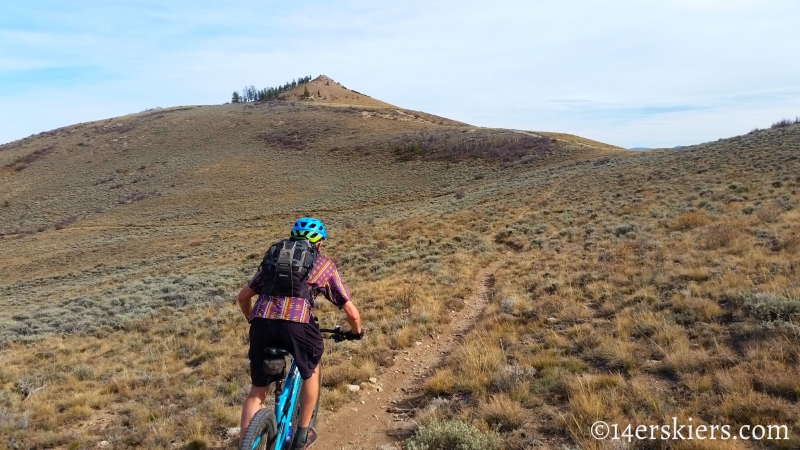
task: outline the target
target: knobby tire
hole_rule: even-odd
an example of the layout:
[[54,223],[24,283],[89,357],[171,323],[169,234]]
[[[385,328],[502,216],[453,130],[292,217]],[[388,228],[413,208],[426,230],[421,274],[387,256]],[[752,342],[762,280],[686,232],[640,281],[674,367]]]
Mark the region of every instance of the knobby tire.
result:
[[262,450],[273,450],[274,446],[274,442],[277,435],[277,426],[274,412],[268,408],[261,408],[252,418],[239,444],[239,450],[253,450],[255,444],[261,435],[261,440],[255,449]]

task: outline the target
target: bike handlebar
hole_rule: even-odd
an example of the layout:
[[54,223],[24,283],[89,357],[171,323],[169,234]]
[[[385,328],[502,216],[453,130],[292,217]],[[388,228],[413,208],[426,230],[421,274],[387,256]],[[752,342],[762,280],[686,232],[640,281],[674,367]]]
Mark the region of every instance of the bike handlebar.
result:
[[[320,328],[320,332],[324,333],[328,333],[332,334],[328,338],[333,340],[337,342],[341,342],[345,340],[358,340],[362,337],[357,337],[350,332],[346,332],[342,330],[340,326],[336,325],[331,329]],[[363,335],[363,329],[362,332]]]

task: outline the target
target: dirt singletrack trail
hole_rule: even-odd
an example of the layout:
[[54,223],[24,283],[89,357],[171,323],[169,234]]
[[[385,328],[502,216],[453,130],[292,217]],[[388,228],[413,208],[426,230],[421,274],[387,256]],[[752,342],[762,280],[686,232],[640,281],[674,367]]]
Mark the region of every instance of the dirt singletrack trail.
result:
[[414,419],[417,404],[421,398],[423,383],[456,347],[463,337],[473,326],[488,302],[487,286],[498,268],[505,262],[503,257],[478,271],[472,282],[472,293],[461,310],[454,313],[452,321],[440,328],[439,333],[416,342],[411,348],[399,352],[393,365],[377,376],[377,382],[361,387],[359,400],[348,403],[335,412],[322,411],[317,426],[319,438],[317,447],[328,450],[384,450],[400,448],[400,442],[411,434],[416,426]]

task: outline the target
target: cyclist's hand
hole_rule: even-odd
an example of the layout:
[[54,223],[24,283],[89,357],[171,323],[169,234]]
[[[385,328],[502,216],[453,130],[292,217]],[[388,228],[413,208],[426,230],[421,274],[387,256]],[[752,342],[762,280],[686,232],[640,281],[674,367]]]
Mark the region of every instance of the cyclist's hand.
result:
[[364,334],[364,330],[362,329],[361,333],[355,333],[351,331],[346,331],[348,332],[343,333],[345,339],[348,340],[360,340],[362,339]]

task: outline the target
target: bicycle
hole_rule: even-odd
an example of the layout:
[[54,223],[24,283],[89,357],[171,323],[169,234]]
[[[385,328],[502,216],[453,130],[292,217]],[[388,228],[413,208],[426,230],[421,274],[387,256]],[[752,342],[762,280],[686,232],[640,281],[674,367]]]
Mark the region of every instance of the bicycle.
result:
[[[286,450],[291,449],[293,437],[296,430],[299,411],[298,398],[300,390],[301,377],[293,358],[286,373],[286,356],[292,357],[287,350],[273,348],[266,348],[264,366],[266,373],[275,377],[274,403],[273,410],[265,407],[256,412],[243,434],[238,450]],[[320,329],[320,333],[330,333],[326,338],[339,342],[349,339],[346,334],[338,325],[331,329]],[[313,427],[316,421],[319,402],[318,396],[309,427]]]

